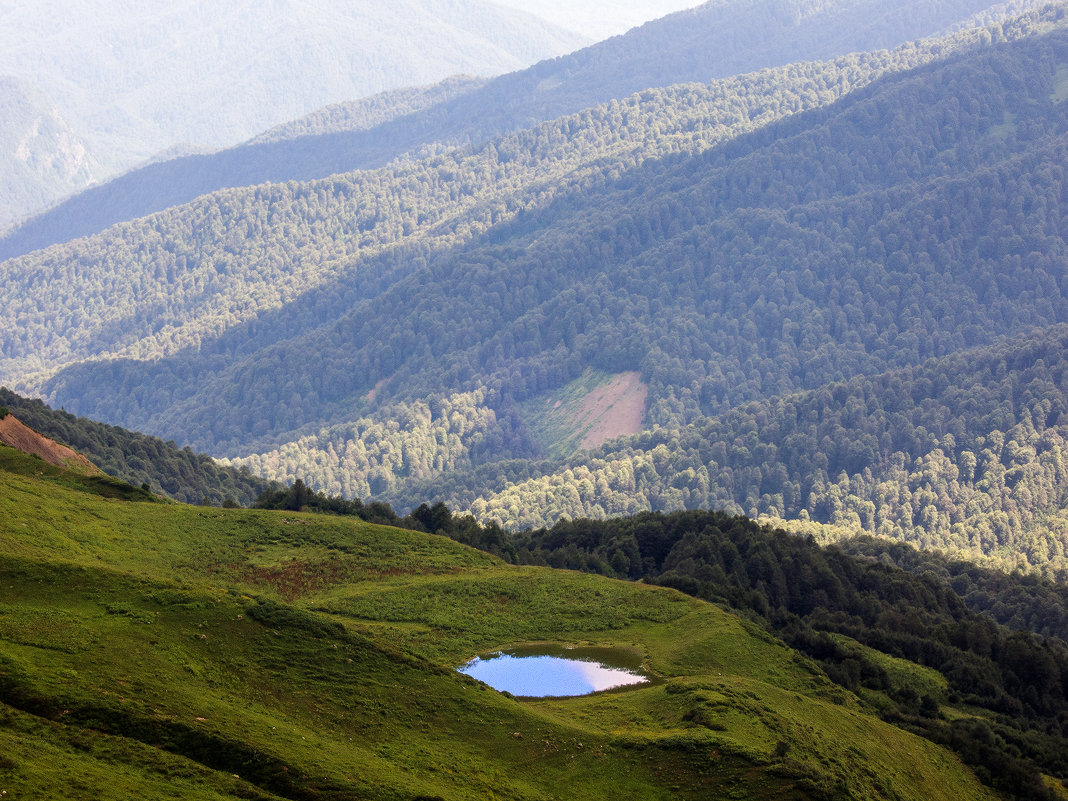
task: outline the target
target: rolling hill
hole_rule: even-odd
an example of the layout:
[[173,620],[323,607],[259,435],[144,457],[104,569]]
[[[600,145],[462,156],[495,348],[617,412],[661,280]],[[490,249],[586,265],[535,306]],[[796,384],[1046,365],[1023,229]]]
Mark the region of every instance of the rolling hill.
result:
[[[65,486],[27,457],[0,446],[0,599],[0,735],[4,783],[12,794],[49,793],[62,774],[69,798],[119,798],[168,791],[199,798],[468,798],[487,791],[518,797],[551,797],[565,787],[576,798],[695,797],[727,793],[739,798],[993,798],[950,752],[873,715],[879,692],[859,697],[830,682],[820,668],[756,626],[703,601],[670,589],[536,567],[518,567],[439,537],[314,515],[105,500],[83,487]],[[633,691],[568,699],[518,700],[489,690],[452,669],[474,654],[521,640],[620,645],[636,650],[659,681]],[[900,677],[927,687],[931,675],[900,659],[892,665]]]
[[[209,457],[160,439],[52,409],[38,400],[22,397],[0,386],[0,428],[7,413],[22,426],[33,430],[34,435],[58,443],[57,452],[76,451],[79,459],[89,461],[112,477],[186,503],[223,504],[227,502],[247,506],[272,487],[271,483],[243,470],[225,468]],[[0,431],[0,441],[28,452],[34,452],[5,437]]]
[[[443,98],[423,109],[411,108],[403,97],[393,118],[371,127],[359,121],[355,130],[323,131],[284,142],[255,142],[210,155],[193,156],[152,164],[74,197],[26,223],[0,240],[0,257],[6,258],[101,231],[110,225],[156,212],[224,187],[320,178],[349,170],[379,167],[401,156],[449,146],[486,143],[498,136],[651,88],[723,78],[798,61],[825,60],[854,52],[891,48],[959,25],[1006,17],[1009,7],[989,4],[988,0],[951,0],[927,1],[849,0],[821,3],[734,0],[713,2],[651,22],[625,34],[460,92],[454,84],[442,91]],[[1027,1],[1010,6],[1016,12],[1039,3]]]
[[0,408],[0,443],[37,457],[50,464],[89,475],[97,475],[103,472],[85,457],[71,449],[41,435],[23,423],[5,408]]

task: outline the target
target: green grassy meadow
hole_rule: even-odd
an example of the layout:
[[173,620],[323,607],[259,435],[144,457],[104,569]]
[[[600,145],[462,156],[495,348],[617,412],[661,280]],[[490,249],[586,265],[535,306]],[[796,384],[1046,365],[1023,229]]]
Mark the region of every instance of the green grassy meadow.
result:
[[[815,666],[755,626],[712,605],[668,589],[543,568],[515,567],[443,538],[366,524],[358,520],[296,513],[220,509],[101,496],[99,489],[7,448],[0,448],[0,791],[5,799],[279,799],[656,799],[679,798],[796,799],[964,799],[992,797],[952,754],[879,720],[866,703],[831,683]],[[658,681],[639,689],[569,699],[521,700],[500,694],[454,670],[473,655],[501,646],[542,641],[635,648]]]

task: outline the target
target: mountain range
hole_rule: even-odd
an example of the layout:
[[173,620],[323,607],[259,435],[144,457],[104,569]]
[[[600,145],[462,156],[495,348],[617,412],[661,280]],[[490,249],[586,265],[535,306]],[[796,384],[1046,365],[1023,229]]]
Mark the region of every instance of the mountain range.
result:
[[0,138],[3,156],[0,172],[4,177],[0,198],[0,221],[10,221],[25,215],[28,211],[42,208],[55,198],[79,192],[101,176],[101,166],[90,144],[76,132],[55,106],[44,95],[22,80],[10,77],[0,78],[0,106],[3,110]]
[[[1068,57],[1061,5],[1005,22],[886,52],[774,69],[706,84],[651,90],[478,146],[322,180],[233,190],[3,264],[8,325],[3,327],[4,380],[77,412],[190,444],[274,479],[304,478],[317,488],[370,500],[438,500],[512,525],[548,524],[558,517],[725,504],[736,511],[794,518],[960,547],[981,556],[1061,569],[1064,550],[1033,526],[1058,510],[1060,474],[1043,472],[995,497],[986,485],[917,497],[912,460],[945,457],[958,471],[967,451],[982,468],[983,442],[995,429],[1013,443],[1026,403],[980,430],[922,423],[936,438],[873,440],[854,411],[840,429],[821,433],[778,466],[766,448],[787,449],[783,441],[747,444],[748,458],[683,445],[691,429],[700,441],[736,408],[826,387],[908,368],[1064,322],[1058,216]],[[577,435],[542,411],[625,374],[642,400],[635,428],[682,432],[624,445],[625,458],[570,454],[556,445]],[[1054,437],[1059,418],[1027,409],[1037,437]],[[1026,486],[1032,498],[1024,515],[1009,491]],[[910,490],[909,503],[881,499],[891,487]],[[800,460],[815,449],[826,455],[813,471]],[[991,533],[960,528],[983,519]]]
[[[981,457],[990,435],[1015,444],[1025,411],[1037,437],[1058,437],[1059,415],[1016,400],[1005,419],[985,416],[982,431],[948,400],[949,420],[914,422],[888,439],[865,432],[886,424],[851,413],[838,429],[810,433],[803,448],[789,428],[741,458],[684,444],[692,437],[745,438],[730,415],[752,404],[876,391],[856,384],[921,368],[979,386],[945,358],[961,352],[976,360],[1039,340],[1060,353],[1057,326],[1065,321],[1057,221],[1068,80],[1063,3],[969,28],[1006,10],[946,4],[929,8],[954,33],[882,51],[777,67],[706,83],[649,89],[485,142],[442,151],[448,114],[432,154],[326,178],[221,190],[170,210],[3,263],[2,380],[74,411],[192,445],[275,480],[301,478],[328,492],[399,504],[436,499],[512,526],[549,524],[559,517],[712,506],[959,547],[977,556],[1061,569],[1064,549],[1036,530],[1060,505],[1059,474],[1040,471],[1027,484],[1031,503],[982,487],[934,490],[937,502],[885,500],[889,486],[917,491],[911,463],[940,454],[956,468]],[[550,68],[575,79],[552,90],[562,97],[585,84],[619,92],[594,75],[635,75],[646,82],[673,63],[694,65],[689,45],[728,11],[710,3],[577,54],[497,81],[462,80],[333,109],[264,136],[256,147],[282,147],[368,132],[545,77]],[[856,24],[867,3],[798,7],[765,37],[765,54],[784,37],[825,47],[815,31],[836,13],[843,36],[900,33],[902,20],[893,12]],[[918,389],[880,414],[913,414]],[[590,452],[613,435],[640,435],[619,448]],[[676,61],[649,57],[671,40]],[[1059,409],[1056,390],[1038,396]],[[845,415],[845,401],[820,407]],[[826,463],[802,464],[816,450]]]
[[53,209],[26,222],[0,241],[0,256],[5,258],[101,231],[107,226],[174,206],[220,188],[320,178],[337,173],[377,167],[406,155],[417,158],[429,149],[482,144],[494,138],[647,89],[727,77],[799,61],[822,60],[853,52],[890,48],[946,29],[1006,18],[1009,9],[1018,10],[1039,4],[1027,1],[991,8],[987,0],[892,3],[881,0],[856,0],[816,3],[735,0],[710,3],[648,23],[621,36],[480,85],[468,84],[464,92],[453,82],[436,94],[423,94],[415,107],[402,100],[395,113],[373,126],[362,116],[351,117],[354,130],[301,127],[302,135],[283,142],[256,141],[214,154],[186,157],[152,164],[68,200]]
[[[892,3],[887,0],[718,0],[506,76],[465,75],[352,95],[269,122],[241,147],[163,159],[75,197],[5,238],[0,283],[0,491],[0,794],[7,797],[261,799],[667,798],[1063,800],[1068,784],[1068,264],[1063,224],[1068,156],[1068,3]],[[586,697],[517,698],[461,674],[459,666],[532,650],[559,655],[620,655],[649,682]],[[101,168],[53,90],[0,80],[16,161],[49,166],[52,187]],[[467,34],[514,20],[509,11],[433,1],[381,11],[468,20]],[[168,11],[206,47],[222,14],[228,36],[245,9],[188,2]],[[57,20],[52,6],[0,12],[41,26]],[[257,37],[295,8],[285,0],[265,8]],[[129,48],[151,56],[169,22]],[[240,51],[217,65],[241,85]],[[292,52],[275,38],[264,59]],[[329,34],[308,45],[330,57]],[[147,6],[120,23],[134,31]]]
[[[328,103],[350,100],[384,90],[440,80],[454,73],[501,74],[578,48],[589,41],[521,11],[478,0],[406,0],[389,4],[347,3],[335,0],[213,3],[191,0],[174,3],[57,2],[49,0],[31,5],[7,4],[0,12],[0,74],[17,78],[53,105],[98,162],[91,178],[104,179],[178,145],[187,150],[227,147]],[[11,222],[39,210],[42,205],[85,186],[51,182],[46,168],[37,173],[6,170],[2,176],[4,184],[37,186],[36,195],[25,189],[0,223]]]

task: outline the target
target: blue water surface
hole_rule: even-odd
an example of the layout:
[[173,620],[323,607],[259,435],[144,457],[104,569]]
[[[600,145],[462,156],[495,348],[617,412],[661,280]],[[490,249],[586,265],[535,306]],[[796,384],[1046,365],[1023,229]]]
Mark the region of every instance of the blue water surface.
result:
[[613,688],[649,682],[648,678],[635,670],[608,666],[596,661],[549,655],[518,655],[499,653],[489,658],[476,658],[461,667],[459,671],[487,684],[497,690],[519,696],[531,697],[580,696]]

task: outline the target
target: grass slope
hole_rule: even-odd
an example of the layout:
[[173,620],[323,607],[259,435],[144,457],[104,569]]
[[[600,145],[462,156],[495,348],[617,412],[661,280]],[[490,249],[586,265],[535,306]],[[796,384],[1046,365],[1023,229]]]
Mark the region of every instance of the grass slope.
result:
[[48,463],[88,475],[98,474],[103,472],[83,455],[42,435],[24,424],[13,415],[7,413],[6,409],[0,407],[0,442],[29,454],[36,455]]
[[[880,721],[780,642],[716,607],[667,589],[539,568],[515,568],[441,538],[321,516],[122,502],[59,485],[30,458],[0,447],[0,784],[13,798],[48,798],[62,786],[68,798],[551,798],[565,791],[574,798],[985,798],[987,794],[951,754]],[[542,640],[636,647],[662,682],[639,690],[567,700],[517,701],[457,674],[452,668],[472,654],[503,644]]]

